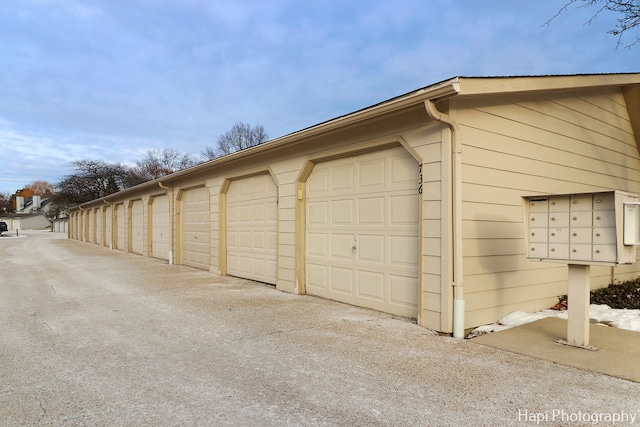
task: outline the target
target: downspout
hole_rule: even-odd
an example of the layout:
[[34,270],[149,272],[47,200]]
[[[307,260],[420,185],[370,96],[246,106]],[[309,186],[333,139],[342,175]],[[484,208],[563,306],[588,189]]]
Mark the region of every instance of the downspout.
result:
[[169,223],[169,265],[174,265],[174,217],[173,213],[174,207],[174,199],[173,188],[163,185],[162,182],[158,182],[160,188],[165,189],[169,198],[169,216],[170,214]]
[[459,339],[464,339],[465,302],[463,291],[463,262],[462,239],[462,204],[461,147],[457,137],[458,127],[457,123],[448,115],[441,112],[437,109],[433,100],[426,100],[424,104],[429,117],[448,126],[451,132],[450,144],[451,154],[451,166],[450,170],[452,186],[452,196],[453,200],[452,209],[453,269],[453,288],[454,292],[453,311],[453,337]]

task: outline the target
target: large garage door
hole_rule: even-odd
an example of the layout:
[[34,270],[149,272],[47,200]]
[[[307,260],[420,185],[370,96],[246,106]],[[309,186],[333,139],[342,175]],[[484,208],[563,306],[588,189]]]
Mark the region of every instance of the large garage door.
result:
[[150,207],[152,211],[151,217],[152,219],[152,241],[151,256],[169,261],[169,239],[170,227],[169,198],[165,194],[164,196],[157,196],[153,198],[152,203]]
[[308,293],[397,315],[417,317],[418,297],[418,214],[419,210],[418,185],[418,164],[402,147],[398,147],[318,164],[314,168],[307,182],[307,207],[306,288]]
[[208,270],[210,263],[210,227],[211,229],[209,210],[209,190],[205,187],[184,191],[182,198],[182,263],[191,266]]
[[125,217],[125,208],[124,204],[119,204],[115,206],[116,213],[116,249],[122,250],[126,250],[125,241],[125,230],[126,226]]
[[131,249],[133,253],[143,254],[144,239],[143,220],[143,203],[140,199],[136,201],[132,202],[131,211],[131,234],[132,232],[131,241]]
[[277,273],[277,186],[270,175],[266,174],[246,178],[232,182],[227,194],[227,274],[276,285]]

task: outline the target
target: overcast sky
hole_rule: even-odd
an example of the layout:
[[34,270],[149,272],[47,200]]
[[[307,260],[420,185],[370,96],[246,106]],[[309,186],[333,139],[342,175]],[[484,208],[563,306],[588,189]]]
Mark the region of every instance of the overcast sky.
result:
[[37,179],[56,183],[71,172],[68,162],[80,159],[100,159],[111,162],[133,162],[150,149],[174,148],[197,155],[237,121],[263,125],[272,139],[454,76],[484,76],[640,72],[640,45],[631,49],[616,47],[617,38],[606,33],[616,25],[616,15],[602,14],[589,25],[585,25],[596,9],[572,7],[547,25],[543,25],[569,0],[296,0],[3,0],[0,10],[0,192],[12,193]]

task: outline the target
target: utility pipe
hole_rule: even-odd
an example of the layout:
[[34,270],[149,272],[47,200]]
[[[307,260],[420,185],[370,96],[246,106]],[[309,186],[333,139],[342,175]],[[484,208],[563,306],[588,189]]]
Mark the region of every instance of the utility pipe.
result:
[[451,164],[449,169],[452,185],[452,211],[453,267],[453,288],[454,292],[453,311],[453,337],[459,339],[464,339],[465,299],[464,301],[463,272],[462,229],[462,205],[461,146],[457,138],[458,126],[456,122],[448,115],[439,111],[436,107],[433,99],[424,101],[425,108],[429,117],[439,122],[446,124],[450,128],[451,134],[449,145],[451,156]]
[[169,265],[174,265],[174,251],[173,249],[174,245],[174,241],[173,237],[174,233],[174,213],[173,215],[174,207],[174,199],[173,188],[166,186],[161,182],[158,182],[160,188],[165,189],[169,198],[169,247]]

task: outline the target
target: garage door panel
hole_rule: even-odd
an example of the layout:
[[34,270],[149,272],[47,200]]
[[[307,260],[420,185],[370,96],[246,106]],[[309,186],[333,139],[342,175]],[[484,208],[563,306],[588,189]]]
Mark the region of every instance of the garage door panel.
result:
[[311,289],[314,288],[322,290],[328,290],[327,278],[328,276],[328,269],[326,265],[308,264],[307,267],[307,289]]
[[389,202],[385,201],[385,197],[370,197],[366,198],[358,198],[358,225],[373,225],[384,226],[386,217],[385,212],[385,205]]
[[241,231],[239,232],[238,233],[238,242],[237,249],[242,250],[247,250],[251,249],[252,245],[251,239],[252,233],[249,231]]
[[354,177],[355,179],[354,169],[355,165],[351,164],[337,166],[331,169],[331,191],[339,191],[350,190],[354,189]]
[[417,309],[417,302],[415,296],[418,292],[418,287],[417,283],[413,277],[409,277],[396,275],[390,275],[389,282],[390,280],[390,300],[392,304]]
[[307,182],[306,223],[307,227],[306,266],[306,284],[308,293],[404,316],[417,317],[418,285],[418,223],[419,219],[418,164],[402,147],[316,164]]
[[353,270],[350,268],[330,267],[329,271],[330,277],[329,286],[332,291],[342,293],[349,295],[353,295]]
[[376,300],[383,302],[384,300],[385,278],[383,273],[364,271],[360,270],[358,273],[358,296]]
[[389,225],[392,226],[412,226],[418,223],[419,211],[415,206],[416,197],[414,193],[410,195],[401,195],[391,196],[389,203],[390,208]]
[[361,162],[360,163],[359,184],[361,190],[368,190],[368,187],[374,187],[376,190],[386,186],[385,179],[386,175],[385,171],[386,163],[386,159],[382,158]]
[[277,187],[271,176],[266,174],[233,181],[230,186],[227,195],[227,274],[259,281],[275,284],[277,276],[277,201]]
[[360,234],[358,237],[358,249],[357,254],[360,261],[380,263],[385,263],[385,241],[386,239],[384,235],[364,235]]
[[308,252],[310,256],[327,257],[328,255],[328,247],[329,236],[324,233],[310,233],[307,238],[308,242]]
[[319,168],[317,165],[312,174],[309,178],[307,183],[308,191],[319,195],[323,195],[328,193],[329,185],[329,170],[325,168]]
[[392,157],[390,161],[390,186],[397,187],[401,185],[406,188],[411,189],[415,188],[418,169],[418,166],[414,159],[403,156],[401,157]]
[[310,225],[320,225],[329,226],[329,201],[320,201],[318,202],[310,202],[308,206],[308,221]]
[[336,226],[352,226],[354,223],[355,212],[354,205],[355,205],[354,200],[350,199],[345,200],[336,200],[331,202],[331,225]]
[[353,234],[342,234],[333,233],[331,236],[331,252],[330,254],[332,259],[344,259],[351,260],[353,256],[352,248],[354,243],[354,238]]
[[418,262],[418,251],[414,249],[418,248],[418,238],[415,236],[406,236],[394,235],[389,238],[390,248],[390,258],[389,263],[393,266],[405,266],[415,268],[417,268]]

